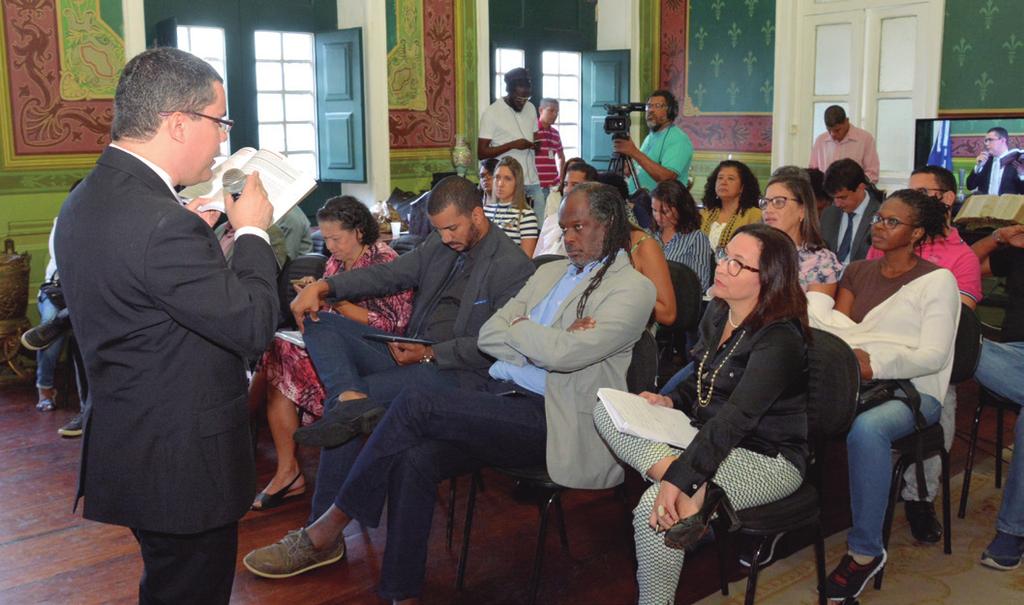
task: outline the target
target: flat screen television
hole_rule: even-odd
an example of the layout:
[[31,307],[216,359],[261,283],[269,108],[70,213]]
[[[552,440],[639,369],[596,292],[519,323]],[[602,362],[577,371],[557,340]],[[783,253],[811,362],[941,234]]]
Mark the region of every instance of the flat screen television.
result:
[[983,117],[928,119],[916,119],[914,167],[931,164],[944,166],[952,171],[956,177],[962,196],[971,193],[966,187],[965,179],[975,167],[977,157],[984,149],[983,141],[988,130],[994,127],[1002,127],[1009,132],[1009,149],[1024,149],[1024,118],[1017,116],[987,116]]

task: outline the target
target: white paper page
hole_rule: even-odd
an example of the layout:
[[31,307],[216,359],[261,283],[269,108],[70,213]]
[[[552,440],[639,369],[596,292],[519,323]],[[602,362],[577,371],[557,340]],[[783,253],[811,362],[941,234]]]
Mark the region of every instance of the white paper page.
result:
[[627,392],[608,388],[600,388],[597,394],[619,432],[686,449],[697,434],[699,429],[692,426],[689,417],[680,410],[652,405],[641,397]]
[[[182,190],[179,195],[190,200],[199,197],[212,198],[212,202],[203,206],[199,210],[212,209],[224,211],[222,196],[222,179],[224,172],[232,168],[241,168],[258,152],[254,149],[246,146],[236,152],[213,168],[213,177],[208,181],[190,186]],[[214,203],[220,206],[215,208]]]

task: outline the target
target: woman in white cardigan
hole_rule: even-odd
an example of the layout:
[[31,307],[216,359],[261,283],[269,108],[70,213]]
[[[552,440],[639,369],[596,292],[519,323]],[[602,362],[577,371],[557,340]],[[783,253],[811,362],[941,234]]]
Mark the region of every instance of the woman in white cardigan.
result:
[[[829,297],[813,292],[808,293],[810,325],[835,333],[853,347],[861,368],[861,379],[910,379],[921,395],[921,412],[928,424],[937,423],[951,372],[955,334],[959,318],[959,293],[953,274],[915,255],[917,246],[944,233],[945,209],[940,202],[913,190],[900,190],[889,196],[872,221],[872,244],[885,254],[880,259],[849,264],[841,280],[834,305]],[[882,527],[889,496],[892,442],[914,431],[914,414],[902,401],[891,400],[858,415],[847,437],[848,459],[853,526],[848,535],[848,552],[830,575],[825,589],[827,598],[839,600],[858,596],[871,578],[884,566],[887,557],[882,544]]]

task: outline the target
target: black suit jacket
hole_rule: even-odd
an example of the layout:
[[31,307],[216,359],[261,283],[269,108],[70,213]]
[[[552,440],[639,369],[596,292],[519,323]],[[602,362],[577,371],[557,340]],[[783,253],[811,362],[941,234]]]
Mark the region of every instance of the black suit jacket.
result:
[[990,156],[979,172],[971,171],[966,180],[967,189],[975,190],[980,194],[990,194],[994,195],[1005,194],[1024,194],[1024,183],[1019,179],[1015,168],[1011,165],[1004,166],[1000,181],[999,191],[993,192],[988,191],[993,164],[995,158]]
[[[850,262],[864,259],[871,245],[870,234],[871,220],[880,207],[880,201],[869,192],[865,212],[851,241]],[[844,220],[844,212],[834,205],[825,208],[820,217],[821,234],[827,246],[831,251],[836,252],[840,244],[839,235]]]
[[[477,347],[477,337],[481,326],[499,309],[519,291],[534,271],[533,263],[501,229],[492,224],[487,234],[474,248],[475,260],[461,300],[453,330],[456,338],[432,345],[438,367],[447,370],[470,370],[484,377],[494,359],[481,353]],[[363,298],[384,296],[408,289],[415,289],[412,314],[409,325],[416,326],[423,320],[429,303],[444,283],[458,254],[443,243],[436,230],[419,246],[391,262],[336,274],[328,279],[332,295],[341,298],[358,300]]]
[[227,264],[211,229],[196,215],[182,207],[163,180],[139,159],[112,147],[105,150],[94,169],[69,196],[60,213],[55,238],[55,252],[74,332],[84,358],[91,408],[85,422],[78,496],[85,496],[85,518],[152,531],[181,534],[195,533],[239,520],[251,504],[255,477],[248,419],[244,358],[259,356],[273,338],[279,305],[275,287],[276,263],[271,247],[256,235],[243,235],[236,240],[232,268]]

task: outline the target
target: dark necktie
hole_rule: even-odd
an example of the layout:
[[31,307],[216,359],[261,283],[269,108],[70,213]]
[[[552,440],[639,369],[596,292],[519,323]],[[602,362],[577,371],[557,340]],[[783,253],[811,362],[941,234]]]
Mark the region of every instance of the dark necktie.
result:
[[414,330],[406,330],[414,337],[419,337],[420,332],[423,328],[424,324],[430,317],[442,296],[455,278],[463,269],[465,262],[465,253],[459,253],[449,273],[428,304],[424,312],[419,318]]
[[850,252],[853,233],[853,222],[855,214],[853,211],[845,213],[847,226],[842,241],[839,246],[837,253],[838,259],[842,262],[846,262],[846,257]]

